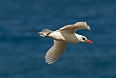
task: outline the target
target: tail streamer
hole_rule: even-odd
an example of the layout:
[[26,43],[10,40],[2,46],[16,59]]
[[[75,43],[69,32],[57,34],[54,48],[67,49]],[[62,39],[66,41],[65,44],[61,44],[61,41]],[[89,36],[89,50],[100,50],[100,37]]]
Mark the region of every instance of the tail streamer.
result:
[[38,32],[34,30],[27,29],[16,25],[12,24],[9,22],[5,21],[7,24],[16,28],[23,30],[30,32],[34,32],[34,33],[38,34]]

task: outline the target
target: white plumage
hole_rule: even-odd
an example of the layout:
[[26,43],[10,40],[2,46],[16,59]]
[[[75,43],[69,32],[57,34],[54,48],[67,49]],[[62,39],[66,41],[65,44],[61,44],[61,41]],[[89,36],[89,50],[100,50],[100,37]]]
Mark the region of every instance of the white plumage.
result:
[[54,40],[54,44],[47,52],[45,58],[47,63],[50,64],[56,61],[62,54],[66,48],[66,45],[67,43],[63,41],[58,41]]
[[39,32],[40,35],[44,37],[49,37],[53,39],[54,39],[54,44],[47,52],[45,56],[45,59],[48,64],[51,64],[55,62],[62,54],[65,50],[66,48],[67,43],[72,43],[87,42],[92,43],[92,41],[88,40],[86,37],[75,33],[76,30],[81,29],[86,29],[90,30],[90,28],[87,24],[86,22],[77,22],[77,23],[69,25],[67,25],[59,29],[60,30],[53,31],[46,29],[44,29],[44,31]]
[[53,39],[54,40],[54,44],[47,52],[45,56],[45,59],[48,64],[52,64],[53,63],[57,60],[58,60],[58,59],[62,54],[65,50],[66,48],[67,43],[75,43],[84,42],[93,43],[93,42],[85,37],[86,36],[80,35],[75,33],[76,30],[81,29],[85,29],[90,30],[90,28],[87,24],[86,22],[78,22],[74,24],[67,25],[63,27],[58,30],[54,31],[52,31],[48,29],[44,29],[40,32],[37,32],[33,30],[27,29],[26,29],[22,27],[17,26],[6,21],[5,22],[11,26],[24,30],[31,32],[33,32],[39,34],[40,34],[40,36],[44,37],[48,37]]

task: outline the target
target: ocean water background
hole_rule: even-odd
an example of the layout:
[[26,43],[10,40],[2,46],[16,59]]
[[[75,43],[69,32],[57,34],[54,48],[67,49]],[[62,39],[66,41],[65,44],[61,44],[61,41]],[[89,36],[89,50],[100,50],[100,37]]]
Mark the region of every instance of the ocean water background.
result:
[[[0,78],[116,78],[116,0],[0,0]],[[44,58],[45,54],[49,48],[53,45],[53,40],[48,38],[43,38],[36,34],[29,32],[28,32],[14,28],[5,23],[5,21],[8,21],[16,25],[26,28],[38,31],[40,31],[45,28],[47,28],[53,30],[59,29],[61,27],[68,24],[73,24],[77,22],[78,21],[86,21],[91,28],[91,31],[85,30],[78,30],[77,33],[81,34],[86,36],[94,42],[94,44],[83,43],[75,44],[70,44],[68,45],[66,50],[58,61],[51,65],[46,64]]]

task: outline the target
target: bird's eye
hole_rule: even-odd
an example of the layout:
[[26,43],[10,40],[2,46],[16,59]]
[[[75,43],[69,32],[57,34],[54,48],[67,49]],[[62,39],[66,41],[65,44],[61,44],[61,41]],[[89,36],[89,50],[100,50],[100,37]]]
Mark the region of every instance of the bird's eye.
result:
[[83,40],[87,39],[83,37],[82,37]]

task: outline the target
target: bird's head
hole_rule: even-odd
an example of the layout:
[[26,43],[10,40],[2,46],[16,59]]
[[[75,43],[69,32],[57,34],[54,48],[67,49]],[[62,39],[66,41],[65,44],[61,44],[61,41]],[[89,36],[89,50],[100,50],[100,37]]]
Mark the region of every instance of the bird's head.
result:
[[91,40],[87,39],[87,37],[80,35],[79,37],[79,41],[82,42],[87,42],[91,44],[93,43]]

